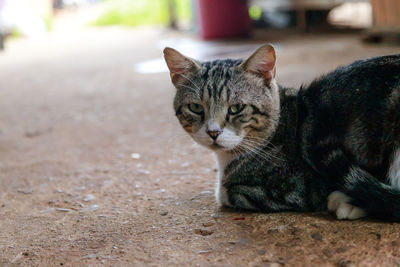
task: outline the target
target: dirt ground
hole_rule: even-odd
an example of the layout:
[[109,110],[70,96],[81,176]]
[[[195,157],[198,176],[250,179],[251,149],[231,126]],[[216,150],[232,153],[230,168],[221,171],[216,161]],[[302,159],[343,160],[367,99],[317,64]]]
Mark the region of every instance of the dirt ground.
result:
[[[89,266],[278,266],[285,265],[308,266],[355,266],[400,265],[400,225],[367,220],[351,221],[338,221],[328,214],[279,213],[273,214],[243,213],[217,207],[214,200],[215,162],[210,152],[194,144],[179,126],[172,109],[173,90],[167,73],[137,73],[134,65],[143,61],[161,58],[161,49],[165,43],[182,44],[182,38],[191,40],[189,35],[168,32],[158,28],[142,28],[132,29],[108,28],[104,30],[86,29],[69,34],[53,34],[40,41],[14,40],[8,43],[8,49],[0,55],[0,266]],[[259,37],[249,41],[218,42],[200,43],[200,49],[206,49],[205,57],[228,56],[226,50],[233,56],[249,54],[251,49],[264,42],[273,42],[278,47],[278,80],[283,84],[297,86],[339,65],[370,56],[400,52],[400,47],[367,46],[360,43],[358,36],[333,34],[321,36],[292,34],[282,38]]]

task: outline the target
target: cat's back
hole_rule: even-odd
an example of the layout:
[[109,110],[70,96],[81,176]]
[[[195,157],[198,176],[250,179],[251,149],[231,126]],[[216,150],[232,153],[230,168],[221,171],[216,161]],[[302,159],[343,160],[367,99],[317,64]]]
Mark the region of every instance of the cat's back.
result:
[[388,165],[387,155],[391,153],[394,144],[400,141],[400,55],[390,55],[355,61],[349,65],[340,67],[332,72],[317,79],[308,86],[301,89],[298,94],[300,142],[302,156],[309,162],[315,162],[328,156],[331,148],[341,147],[354,162],[361,166],[380,179],[384,179]]
[[400,54],[396,54],[365,59],[356,61],[348,65],[339,67],[333,71],[315,80],[308,86],[301,89],[299,95],[308,104],[320,106],[322,105],[334,108],[339,111],[345,109],[350,109],[387,100],[393,92],[400,89]]
[[[338,67],[333,71],[327,74],[322,76],[314,81],[310,86],[317,85],[318,83],[325,84],[333,83],[334,84],[341,84],[351,78],[359,82],[364,79],[369,80],[367,81],[380,80],[393,76],[399,76],[400,64],[400,54],[396,54],[394,55],[390,55],[375,57],[370,58],[366,59],[357,60],[350,64]],[[374,74],[373,77],[369,75]]]

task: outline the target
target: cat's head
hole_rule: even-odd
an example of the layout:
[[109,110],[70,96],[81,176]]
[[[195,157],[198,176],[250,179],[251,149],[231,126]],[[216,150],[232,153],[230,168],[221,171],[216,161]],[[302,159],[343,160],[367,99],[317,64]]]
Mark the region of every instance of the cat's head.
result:
[[276,55],[273,47],[268,44],[261,47],[245,60],[217,60],[209,62],[201,62],[185,56],[171,48],[164,48],[164,56],[169,69],[172,82],[177,89],[174,101],[174,107],[176,115],[185,131],[190,134],[196,142],[213,150],[219,151],[242,152],[250,149],[272,135],[278,123],[280,106],[278,87],[275,80],[276,68]]

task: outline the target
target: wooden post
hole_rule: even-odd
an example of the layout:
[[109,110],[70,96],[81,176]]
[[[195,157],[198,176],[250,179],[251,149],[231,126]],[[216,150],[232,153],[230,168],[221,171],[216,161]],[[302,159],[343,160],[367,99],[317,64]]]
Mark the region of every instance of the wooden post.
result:
[[0,31],[0,50],[3,50],[4,48],[4,37],[2,33]]
[[[1,23],[0,24],[0,50],[4,50],[4,38],[5,38],[3,34],[5,34],[1,31],[3,31]],[[0,0],[0,11],[1,11],[3,7],[5,2],[4,0]],[[1,22],[1,17],[0,20]]]
[[373,11],[373,26],[371,30],[368,35],[364,39],[364,41],[369,42],[383,42],[399,44],[400,42],[400,0],[371,0],[371,3]]
[[305,9],[303,0],[295,0],[296,19],[296,24],[297,28],[303,31],[305,31],[307,28],[306,11]]
[[378,29],[394,31],[400,31],[400,0],[371,0],[371,3],[373,10],[374,28]]

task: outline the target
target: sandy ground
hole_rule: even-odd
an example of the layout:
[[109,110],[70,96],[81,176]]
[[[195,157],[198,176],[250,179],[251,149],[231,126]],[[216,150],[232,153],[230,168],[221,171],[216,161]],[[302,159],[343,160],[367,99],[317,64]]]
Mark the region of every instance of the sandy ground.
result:
[[[188,36],[152,28],[125,29],[110,28],[103,30],[86,29],[67,35],[53,34],[40,41],[15,40],[8,43],[8,50],[0,55],[0,266],[44,266],[48,265],[81,266],[95,265],[118,266],[265,266],[300,265],[307,266],[400,265],[400,225],[366,220],[354,221],[337,221],[332,215],[288,213],[267,214],[241,213],[217,207],[214,198],[215,164],[211,152],[195,145],[179,126],[172,109],[173,90],[167,73],[144,74],[135,72],[135,64],[147,60],[160,59],[163,43],[180,44]],[[358,58],[400,52],[399,47],[364,46],[353,35],[301,36],[294,35],[286,38],[260,38],[245,42],[222,42],[202,43],[206,57],[225,56],[228,50],[233,55],[249,54],[251,49],[262,42],[274,42],[278,48],[278,80],[285,85],[298,85],[341,64],[348,63]]]

